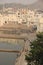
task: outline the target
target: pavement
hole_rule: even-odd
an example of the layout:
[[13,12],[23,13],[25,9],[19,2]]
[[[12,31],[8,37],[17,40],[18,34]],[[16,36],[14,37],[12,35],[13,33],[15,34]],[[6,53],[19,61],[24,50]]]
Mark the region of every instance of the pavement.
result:
[[27,65],[27,63],[25,59],[25,54],[27,53],[23,52],[22,52],[21,56],[17,59],[15,65]]
[[28,39],[24,44],[25,44],[23,52],[22,51],[20,57],[16,59],[16,61],[15,65],[27,65],[27,63],[25,59],[25,54],[26,54],[25,50],[30,50],[30,46],[28,45],[30,45],[30,41],[29,40],[33,41],[36,37],[36,34],[35,33],[31,33],[31,35],[30,33],[28,37],[29,41]]

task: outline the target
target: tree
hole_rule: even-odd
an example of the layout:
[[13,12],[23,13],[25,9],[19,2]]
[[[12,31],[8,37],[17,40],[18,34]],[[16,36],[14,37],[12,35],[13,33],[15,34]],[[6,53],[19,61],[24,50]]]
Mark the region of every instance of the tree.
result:
[[43,65],[43,32],[41,33],[39,33],[35,36],[37,37],[35,41],[34,39],[34,41],[30,43],[30,47],[31,49],[28,54],[27,54],[25,58],[28,64],[29,65]]

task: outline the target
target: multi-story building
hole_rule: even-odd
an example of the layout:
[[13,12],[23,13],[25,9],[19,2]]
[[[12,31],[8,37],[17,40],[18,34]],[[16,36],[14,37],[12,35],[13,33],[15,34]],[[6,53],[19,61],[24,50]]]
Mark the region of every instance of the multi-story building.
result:
[[[31,11],[33,10],[25,9],[26,8],[22,9],[23,8],[19,9],[15,10],[11,8],[9,8],[4,10],[2,11],[4,12],[0,13],[0,25],[1,23],[0,27],[1,26],[4,24],[12,23],[17,24],[24,24],[28,26],[32,26],[31,25],[35,26],[36,24],[37,28],[37,31],[41,31],[38,29],[40,28],[39,24],[42,26],[43,26],[43,24],[39,23],[42,22],[43,20],[43,12],[42,14],[39,10],[37,11],[38,10]],[[42,30],[43,27],[41,28]]]

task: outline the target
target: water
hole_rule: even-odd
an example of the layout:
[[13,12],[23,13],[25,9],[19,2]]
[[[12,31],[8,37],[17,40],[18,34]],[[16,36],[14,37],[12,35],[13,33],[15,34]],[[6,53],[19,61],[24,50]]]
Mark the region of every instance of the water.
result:
[[[0,65],[15,65],[15,62],[17,57],[17,53],[12,53],[4,52],[0,52]],[[0,49],[6,49],[17,50],[21,50],[23,47],[23,43],[17,43],[13,44],[2,42],[0,42]]]

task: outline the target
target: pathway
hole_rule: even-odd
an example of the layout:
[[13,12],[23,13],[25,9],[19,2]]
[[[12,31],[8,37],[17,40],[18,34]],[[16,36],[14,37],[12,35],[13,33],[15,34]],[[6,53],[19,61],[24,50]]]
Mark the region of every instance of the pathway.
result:
[[33,33],[29,35],[28,39],[30,39],[25,42],[24,50],[21,54],[21,55],[16,61],[15,65],[27,65],[27,63],[25,59],[25,54],[26,54],[25,50],[28,50],[26,49],[30,50],[29,44],[30,46],[30,41],[29,40],[33,40],[37,37],[34,36],[37,35]]

